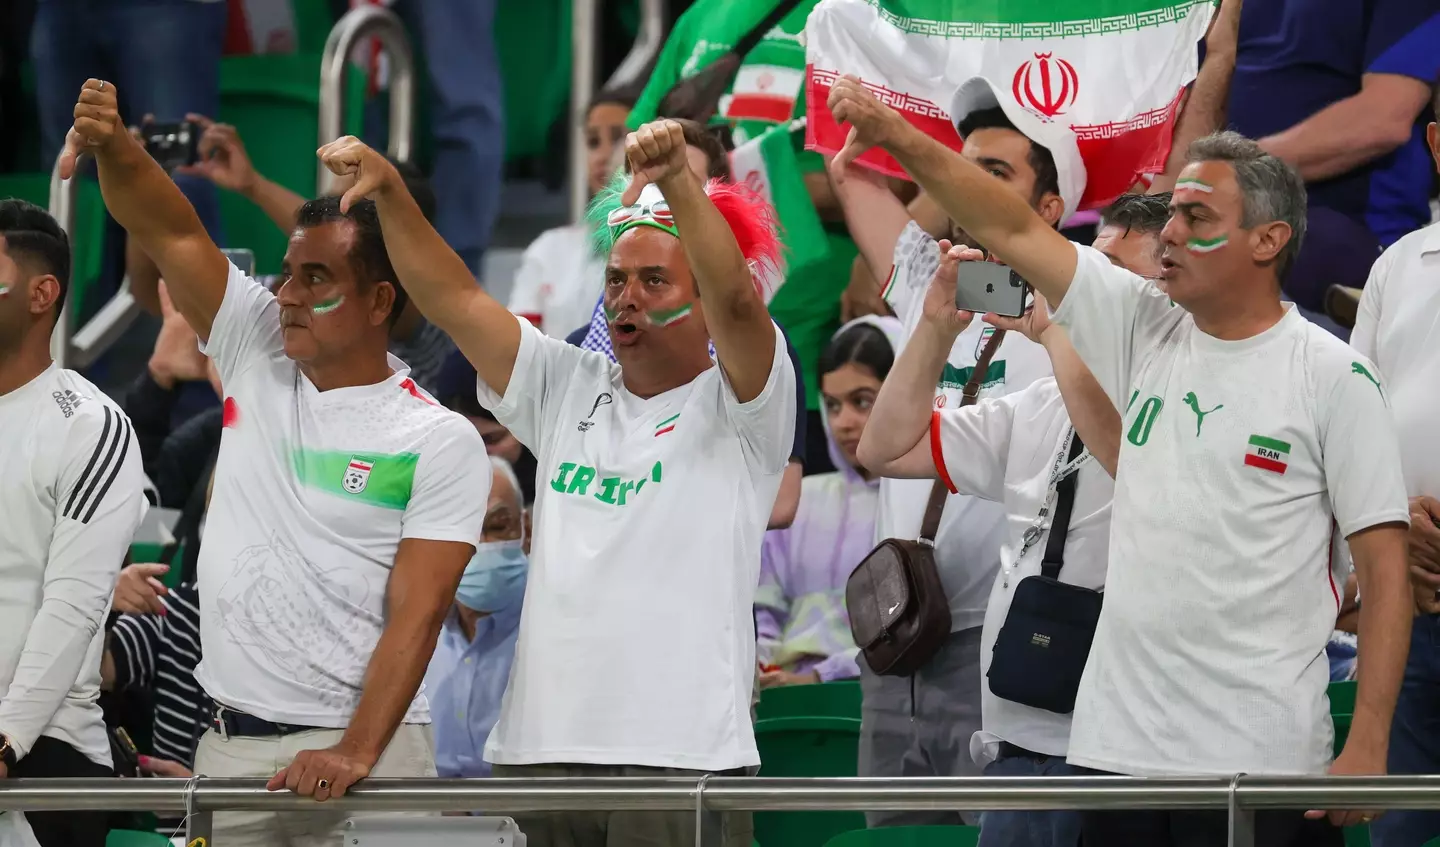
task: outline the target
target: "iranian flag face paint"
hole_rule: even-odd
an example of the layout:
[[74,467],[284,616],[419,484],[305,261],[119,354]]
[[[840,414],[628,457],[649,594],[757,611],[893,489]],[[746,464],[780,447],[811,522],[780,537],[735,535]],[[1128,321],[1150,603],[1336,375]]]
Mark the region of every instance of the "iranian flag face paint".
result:
[[312,314],[323,316],[337,310],[344,302],[343,294],[338,296],[324,300],[312,307]]
[[1207,193],[1213,193],[1214,187],[1209,184],[1197,179],[1191,178],[1179,179],[1174,186],[1174,191],[1191,190]]
[[0,298],[7,297],[10,291],[9,286],[4,285],[0,285]]
[[1192,238],[1187,241],[1186,246],[1189,251],[1193,253],[1202,254],[1213,252],[1222,248],[1228,243],[1228,236],[1222,235],[1210,239],[1196,238]]
[[618,311],[602,303],[602,310],[604,317],[607,322],[613,322],[618,315]]
[[685,320],[692,314],[693,304],[687,304],[678,308],[670,310],[655,310],[647,311],[647,316],[652,324],[663,327],[677,324]]

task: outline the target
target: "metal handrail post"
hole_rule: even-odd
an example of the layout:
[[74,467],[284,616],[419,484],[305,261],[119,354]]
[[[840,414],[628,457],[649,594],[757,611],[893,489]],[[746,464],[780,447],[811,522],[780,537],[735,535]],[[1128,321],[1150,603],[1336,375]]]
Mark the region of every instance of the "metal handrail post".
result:
[[579,222],[583,216],[589,197],[586,156],[585,127],[586,110],[594,94],[596,31],[596,0],[572,0],[572,70],[569,137],[569,212],[571,222]]
[[77,255],[74,236],[76,196],[78,192],[79,174],[69,180],[61,179],[59,155],[52,168],[49,193],[48,211],[55,219],[70,240],[72,257],[72,286],[61,306],[51,339],[51,356],[62,367],[69,367],[71,360],[70,342],[72,333],[72,320],[75,298],[73,290],[73,269],[78,263],[74,260]]
[[[340,138],[345,128],[346,75],[350,56],[358,43],[366,37],[378,37],[390,64],[388,154],[397,161],[408,162],[412,158],[415,108],[415,73],[413,52],[402,21],[395,13],[382,6],[367,4],[354,8],[341,17],[329,33],[321,62],[318,134],[318,147]],[[316,193],[321,196],[329,192],[333,176],[323,164],[317,163]]]
[[637,82],[653,61],[663,45],[665,34],[666,0],[639,0],[639,23],[635,39],[630,50],[606,82],[605,88],[627,87]]

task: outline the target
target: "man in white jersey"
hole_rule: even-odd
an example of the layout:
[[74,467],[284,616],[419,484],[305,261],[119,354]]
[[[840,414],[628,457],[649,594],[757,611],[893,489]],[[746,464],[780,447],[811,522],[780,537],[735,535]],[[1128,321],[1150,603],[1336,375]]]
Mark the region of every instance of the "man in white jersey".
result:
[[[983,322],[1023,334],[1050,355],[1056,373],[1010,395],[983,399],[969,408],[932,409],[929,387],[943,368],[954,337],[972,323],[972,315],[954,309],[957,260],[963,255],[978,259],[981,254],[941,241],[939,268],[925,294],[922,322],[889,375],[871,415],[882,423],[863,437],[860,450],[866,466],[889,476],[943,480],[951,491],[985,498],[1003,506],[1006,517],[1000,569],[991,585],[981,641],[983,728],[970,739],[969,750],[987,776],[1071,776],[1080,770],[1066,762],[1071,717],[1002,698],[988,685],[996,642],[1021,580],[1041,574],[1066,484],[1072,488],[1058,580],[1096,590],[1104,587],[1115,461],[1121,436],[1119,415],[1099,384],[1084,366],[1060,327],[1051,324],[1042,303],[1017,320],[988,314]],[[1148,277],[1159,276],[1159,233],[1167,218],[1168,195],[1125,195],[1105,212],[1095,243],[1114,263]],[[1014,811],[986,811],[981,817],[981,847],[1074,847],[1080,839],[1081,819],[1078,811]],[[1083,448],[1071,442],[1072,424]]]
[[[763,532],[791,449],[796,399],[794,370],[755,279],[779,260],[772,208],[744,186],[703,181],[687,167],[683,131],[673,120],[645,125],[626,140],[633,181],[601,191],[590,213],[608,261],[603,304],[619,362],[545,336],[474,285],[464,265],[414,210],[383,157],[350,138],[321,149],[332,171],[360,173],[353,195],[375,197],[390,253],[422,313],[446,330],[477,369],[480,401],[537,456],[540,470],[530,568],[515,662],[499,719],[485,749],[496,776],[629,775],[730,772],[760,764],[749,713],[756,663],[753,612]],[[694,814],[615,812],[516,815],[532,845],[691,844],[695,835]],[[748,816],[726,815],[719,838],[730,844],[749,844]],[[719,363],[707,353],[712,338]]]
[[[912,128],[852,79],[833,88],[829,106],[854,128],[842,162],[873,144],[883,145],[962,227],[1058,306],[1055,315],[1112,401],[1126,409],[1114,504],[1105,608],[1077,697],[1068,758],[1073,765],[1129,774],[1384,774],[1389,725],[1408,644],[1411,602],[1405,560],[1406,503],[1393,430],[1380,388],[1364,374],[1374,367],[1280,303],[1279,282],[1304,233],[1304,186],[1292,170],[1234,133],[1207,137],[1194,144],[1172,199],[1159,287],[1067,241],[979,169]],[[1366,603],[1362,616],[1360,687],[1350,741],[1332,768],[1325,648],[1340,601],[1329,559],[1333,523],[1350,543]],[[1091,843],[1224,844],[1224,813],[1085,812],[1085,839]],[[1305,832],[1299,812],[1259,813],[1257,844],[1326,843]],[[999,100],[991,82],[976,78],[961,89]],[[1360,821],[1362,812],[1335,812],[1335,823]]]
[[[1440,452],[1435,449],[1433,431],[1440,414],[1440,401],[1435,390],[1440,381],[1440,289],[1440,223],[1411,233],[1395,243],[1375,263],[1361,297],[1351,342],[1355,349],[1378,367],[1375,377],[1383,380],[1399,440],[1411,513],[1411,573],[1419,615],[1414,620],[1406,670],[1391,729],[1388,771],[1399,774],[1440,774],[1440,613],[1440,495]],[[1376,847],[1397,847],[1424,843],[1440,834],[1440,810],[1393,811],[1371,825],[1371,840]],[[1440,129],[1432,122],[1428,128],[1428,141],[1436,162],[1440,164]]]
[[[68,286],[71,252],[65,232],[45,210],[20,200],[0,199],[0,444],[0,511],[4,515],[0,541],[0,778],[113,776],[108,736],[98,703],[103,627],[116,579],[146,507],[141,459],[129,419],[101,391],[76,373],[52,362],[49,342]],[[45,847],[103,847],[108,829],[105,811],[29,813],[36,838]]]
[[[270,776],[269,786],[325,800],[366,776],[434,776],[427,701],[417,691],[461,575],[481,534],[491,473],[474,427],[415,387],[404,363],[386,354],[389,326],[406,299],[389,260],[373,203],[342,206],[338,198],[322,198],[301,207],[283,264],[282,282],[274,295],[229,263],[207,236],[184,197],[120,123],[113,86],[91,79],[81,91],[63,168],[69,174],[80,151],[94,152],[106,207],[159,267],[172,299],[216,363],[225,392],[224,427],[198,569],[203,657],[195,676],[218,706],[213,729],[199,741],[195,770],[211,776]],[[216,840],[237,845],[335,843],[344,813],[251,813],[216,815]]]
[[[979,776],[979,767],[969,754],[970,737],[981,728],[981,628],[991,584],[1000,566],[999,551],[1005,535],[1005,509],[999,504],[963,492],[946,498],[935,540],[936,562],[949,601],[952,635],[913,678],[878,676],[861,661],[862,725],[859,753],[860,776]],[[891,191],[886,178],[852,167],[836,187],[850,228],[867,262],[881,273],[890,268],[882,296],[901,321],[907,341],[921,322],[923,295],[938,265],[937,242],[914,219]],[[1056,224],[1075,208],[1084,189],[1085,173],[1078,160],[1054,157],[1043,135],[1027,136],[998,108],[954,115],[967,158],[983,167],[1000,183],[1026,200],[1045,220]],[[997,397],[1019,391],[1051,374],[1051,364],[1043,348],[1016,332],[1002,339],[980,387],[980,397]],[[881,480],[875,539],[917,538],[933,482],[890,478]],[[977,322],[958,335],[932,389],[934,409],[955,408],[994,327]],[[953,825],[963,823],[961,814],[949,809],[867,812],[869,825]],[[952,233],[958,244],[967,240],[962,233]]]

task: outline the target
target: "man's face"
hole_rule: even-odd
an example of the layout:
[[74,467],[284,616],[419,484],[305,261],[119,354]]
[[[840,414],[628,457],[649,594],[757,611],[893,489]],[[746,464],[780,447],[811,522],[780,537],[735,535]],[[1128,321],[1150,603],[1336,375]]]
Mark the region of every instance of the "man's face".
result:
[[[1063,213],[1063,202],[1056,194],[1046,193],[1036,202],[1035,197],[1036,173],[1029,160],[1032,144],[1027,137],[1015,130],[1003,128],[974,129],[964,140],[962,156],[1004,183],[1019,195],[1053,227]],[[969,235],[952,224],[952,242],[983,249]]]
[[604,187],[614,170],[615,150],[622,145],[627,133],[626,122],[629,110],[620,103],[600,103],[590,110],[586,118],[585,131],[587,150],[587,172],[590,191],[592,195]]
[[657,228],[641,225],[626,231],[613,246],[607,265],[602,302],[614,351],[621,365],[688,361],[696,350],[704,350],[709,340],[694,280],[678,238]]
[[1136,229],[1108,224],[1099,229],[1092,246],[1106,256],[1113,265],[1125,268],[1138,275],[1156,281],[1160,273],[1160,254],[1162,247],[1157,233],[1143,233]]
[[1237,280],[1249,278],[1253,273],[1257,233],[1243,228],[1243,198],[1232,167],[1224,162],[1200,162],[1187,165],[1177,181],[1170,206],[1172,215],[1161,233],[1163,246],[1159,287],[1177,304],[1190,310],[1225,297],[1227,287]]
[[492,483],[482,530],[481,542],[512,541],[522,538],[523,512],[520,502],[519,495],[505,474],[497,472],[492,474]]
[[27,262],[17,261],[6,248],[4,235],[0,235],[0,352],[15,349],[30,330],[38,317],[51,309],[59,292],[59,282],[51,275],[37,275]]
[[484,442],[488,455],[504,459],[513,465],[517,463],[524,447],[508,429],[496,421],[481,417],[468,416]]
[[282,283],[275,292],[281,309],[281,322],[285,351],[288,357],[298,362],[313,362],[343,356],[367,333],[386,324],[388,312],[393,303],[393,288],[384,284],[359,287],[350,257],[356,234],[353,224],[347,221],[337,221],[293,230],[282,268]]

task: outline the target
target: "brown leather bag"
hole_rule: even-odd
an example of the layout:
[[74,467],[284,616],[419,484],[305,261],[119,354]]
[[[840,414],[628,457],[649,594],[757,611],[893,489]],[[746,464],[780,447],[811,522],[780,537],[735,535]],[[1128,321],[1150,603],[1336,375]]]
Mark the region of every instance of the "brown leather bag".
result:
[[[951,623],[948,599],[935,561],[934,542],[948,492],[943,482],[937,480],[931,490],[918,540],[885,539],[852,572],[846,584],[846,603],[852,635],[870,669],[879,675],[911,676],[928,662],[950,635]],[[990,363],[1003,338],[1004,330],[997,329],[987,342],[963,391],[962,407],[975,403]]]

